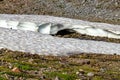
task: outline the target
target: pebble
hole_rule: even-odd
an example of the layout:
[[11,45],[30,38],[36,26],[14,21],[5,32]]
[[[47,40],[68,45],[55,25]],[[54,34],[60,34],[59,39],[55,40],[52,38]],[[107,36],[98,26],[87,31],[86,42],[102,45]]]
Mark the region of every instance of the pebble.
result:
[[105,69],[104,68],[100,68],[101,73],[102,72],[105,72]]
[[40,77],[40,80],[45,80],[46,78],[44,75]]
[[82,75],[83,74],[86,72],[82,69],[79,69],[79,71]]
[[85,71],[82,69],[78,69],[80,70],[75,73],[80,76],[83,75],[84,75]]
[[91,63],[89,59],[79,59],[81,60],[78,60],[75,62],[82,65],[87,64],[89,65]]
[[[39,80],[37,79],[29,78],[27,79],[18,79],[21,80]],[[40,78],[40,80],[41,80],[41,79]]]
[[10,63],[8,63],[8,68],[11,69],[13,68],[13,65]]
[[34,60],[32,58],[27,61],[32,64],[33,64]]
[[87,74],[88,77],[93,77],[94,75],[94,73],[92,72],[90,72],[88,73]]
[[90,60],[86,59],[84,60],[83,60],[82,64],[90,64]]
[[12,72],[15,72],[20,73],[21,72],[19,68],[15,67],[12,69]]
[[4,74],[5,78],[8,79],[9,79],[9,78],[8,74]]
[[59,77],[58,78],[56,75],[55,80],[60,80]]

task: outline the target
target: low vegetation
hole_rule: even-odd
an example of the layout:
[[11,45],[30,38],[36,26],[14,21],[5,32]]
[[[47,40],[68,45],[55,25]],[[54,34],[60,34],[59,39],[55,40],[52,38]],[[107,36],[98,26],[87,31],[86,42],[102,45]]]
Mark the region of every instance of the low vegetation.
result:
[[78,79],[85,80],[107,80],[118,80],[120,79],[119,74],[120,76],[120,56],[118,55],[111,55],[93,54],[88,54],[84,53],[76,55],[66,56],[46,56],[34,54],[27,53],[15,51],[13,51],[6,49],[1,49],[0,52],[0,80],[19,80],[17,79],[24,80],[58,80],[80,80]]

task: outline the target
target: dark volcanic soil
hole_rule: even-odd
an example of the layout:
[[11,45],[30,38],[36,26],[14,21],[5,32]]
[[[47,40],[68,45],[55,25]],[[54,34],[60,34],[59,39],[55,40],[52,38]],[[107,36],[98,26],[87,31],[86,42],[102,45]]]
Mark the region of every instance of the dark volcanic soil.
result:
[[120,0],[0,0],[0,13],[19,14],[37,14],[48,15],[57,16],[73,18],[85,20],[101,22],[105,22],[115,24],[120,24]]

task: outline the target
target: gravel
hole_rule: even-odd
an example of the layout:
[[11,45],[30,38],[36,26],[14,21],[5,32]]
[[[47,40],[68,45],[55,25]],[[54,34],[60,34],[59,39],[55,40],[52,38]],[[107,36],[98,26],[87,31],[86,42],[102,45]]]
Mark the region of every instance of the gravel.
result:
[[1,0],[0,3],[0,13],[5,14],[3,13],[12,14],[33,14],[46,15],[59,16],[73,18],[81,19],[91,21],[105,22],[115,24],[120,24],[120,0]]

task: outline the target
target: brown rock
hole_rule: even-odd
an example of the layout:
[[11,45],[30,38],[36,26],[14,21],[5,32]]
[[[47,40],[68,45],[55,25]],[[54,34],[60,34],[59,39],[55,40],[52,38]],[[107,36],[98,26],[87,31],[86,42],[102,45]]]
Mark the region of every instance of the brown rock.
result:
[[12,69],[12,72],[15,72],[20,73],[21,72],[19,68],[15,67]]
[[94,75],[94,73],[92,72],[90,72],[88,73],[87,74],[88,77],[93,77]]
[[79,71],[82,75],[83,74],[86,72],[82,69],[79,69]]
[[32,64],[34,61],[32,58],[27,61]]

